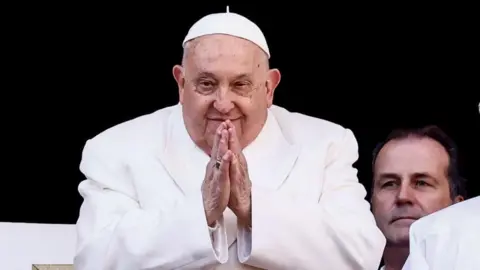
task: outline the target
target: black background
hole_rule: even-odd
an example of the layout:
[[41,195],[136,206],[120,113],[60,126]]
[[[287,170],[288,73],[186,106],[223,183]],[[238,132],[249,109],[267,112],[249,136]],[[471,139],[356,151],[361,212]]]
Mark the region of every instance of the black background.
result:
[[[1,205],[0,221],[51,223],[75,223],[81,202],[76,188],[83,177],[78,169],[82,149],[86,140],[111,126],[140,115],[177,103],[177,91],[171,71],[173,65],[180,62],[182,53],[181,42],[192,24],[206,14],[225,11],[226,4],[188,4],[184,1],[180,3],[157,4],[150,6],[137,4],[93,6],[25,6],[4,10],[12,16],[8,21],[5,55],[7,59],[3,98],[4,153]],[[459,145],[461,172],[469,181],[468,189],[471,195],[480,195],[478,164],[480,132],[478,69],[478,45],[473,27],[474,17],[468,14],[468,8],[436,7],[336,6],[314,5],[295,6],[290,3],[283,5],[230,5],[230,11],[240,13],[258,24],[267,37],[272,55],[271,64],[282,71],[282,81],[276,92],[275,103],[289,109],[336,122],[353,130],[360,145],[359,177],[369,190],[371,178],[371,150],[394,128],[437,124],[451,136]]]

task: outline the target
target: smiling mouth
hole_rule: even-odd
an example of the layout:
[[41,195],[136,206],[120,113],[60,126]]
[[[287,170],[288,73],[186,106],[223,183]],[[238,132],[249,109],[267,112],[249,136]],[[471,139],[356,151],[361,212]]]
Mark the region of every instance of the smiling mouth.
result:
[[214,121],[223,122],[228,120],[232,121],[232,122],[240,119],[240,117],[236,118],[206,118],[210,121]]

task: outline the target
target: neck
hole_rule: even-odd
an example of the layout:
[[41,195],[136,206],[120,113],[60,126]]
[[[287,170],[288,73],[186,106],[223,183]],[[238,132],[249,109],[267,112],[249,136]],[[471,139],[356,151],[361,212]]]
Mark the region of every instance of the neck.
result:
[[407,246],[389,246],[388,243],[384,251],[383,258],[385,265],[385,270],[401,270],[406,261],[409,254],[409,247]]

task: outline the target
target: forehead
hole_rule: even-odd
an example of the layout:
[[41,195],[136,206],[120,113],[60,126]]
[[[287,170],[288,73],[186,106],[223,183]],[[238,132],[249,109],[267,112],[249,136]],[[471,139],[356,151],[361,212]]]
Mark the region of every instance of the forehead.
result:
[[405,175],[417,173],[427,173],[439,177],[445,174],[447,168],[449,163],[449,159],[448,154],[441,144],[429,138],[406,138],[408,139],[394,140],[387,143],[380,151],[375,163],[375,175],[383,173],[393,173],[401,175]]
[[200,72],[207,72],[215,74],[228,73],[250,73],[258,69],[262,65],[261,60],[262,53],[261,49],[251,42],[247,40],[227,35],[209,35],[196,39],[188,48],[189,57],[188,65]]

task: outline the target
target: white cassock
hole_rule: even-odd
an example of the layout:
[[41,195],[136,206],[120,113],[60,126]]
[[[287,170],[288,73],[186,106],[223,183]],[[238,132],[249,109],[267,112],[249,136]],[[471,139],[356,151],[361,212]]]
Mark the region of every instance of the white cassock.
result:
[[480,269],[480,196],[479,196],[451,206],[429,215],[413,223],[410,229],[410,254],[402,270],[476,270]]
[[244,149],[252,185],[252,232],[238,227],[235,215],[229,210],[225,211],[217,229],[211,232],[206,222],[200,188],[203,180],[209,157],[193,143],[184,126],[181,105],[175,105],[118,125],[102,133],[86,143],[80,167],[87,179],[78,186],[84,200],[77,225],[79,237],[75,265],[75,270],[110,269],[278,269],[372,270],[380,263],[386,239],[377,227],[365,197],[366,189],[358,182],[356,169],[351,166],[358,158],[357,142],[351,131],[333,123],[299,114],[274,106],[269,111],[266,124],[254,142]]

